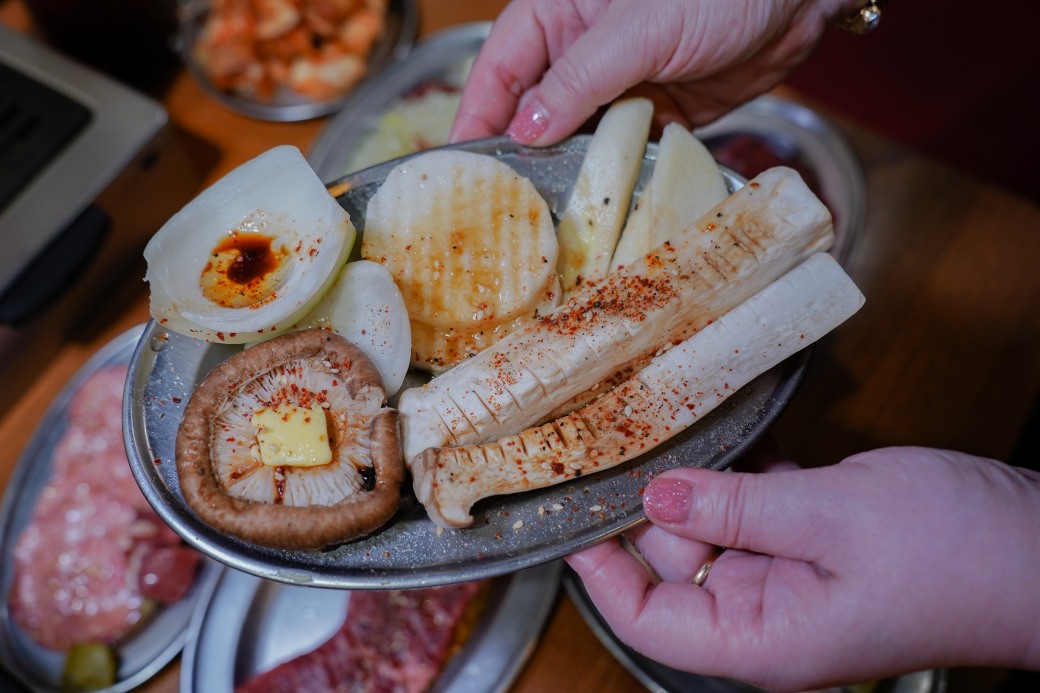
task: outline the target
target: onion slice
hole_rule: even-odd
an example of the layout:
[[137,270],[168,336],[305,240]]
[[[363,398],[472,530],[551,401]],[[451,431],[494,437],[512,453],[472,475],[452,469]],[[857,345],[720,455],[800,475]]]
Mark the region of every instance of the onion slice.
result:
[[339,275],[357,234],[346,211],[332,197],[296,147],[280,145],[229,172],[170,218],[148,243],[143,254],[148,264],[145,280],[150,283],[151,317],[171,330],[211,342],[246,343],[274,334],[289,327],[315,305]]

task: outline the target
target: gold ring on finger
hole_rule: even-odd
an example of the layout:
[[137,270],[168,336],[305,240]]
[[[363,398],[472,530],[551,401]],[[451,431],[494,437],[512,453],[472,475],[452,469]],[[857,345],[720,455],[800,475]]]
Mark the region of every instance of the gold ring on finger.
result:
[[715,562],[724,550],[724,547],[715,547],[705,563],[700,567],[691,580],[691,584],[699,587],[703,586]]

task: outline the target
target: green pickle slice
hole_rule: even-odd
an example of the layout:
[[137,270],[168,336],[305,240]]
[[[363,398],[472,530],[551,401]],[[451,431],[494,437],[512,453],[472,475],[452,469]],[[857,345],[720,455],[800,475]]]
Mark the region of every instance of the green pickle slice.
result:
[[62,678],[62,686],[67,691],[91,691],[109,687],[115,684],[118,665],[115,650],[107,644],[96,642],[88,642],[74,644],[68,651]]

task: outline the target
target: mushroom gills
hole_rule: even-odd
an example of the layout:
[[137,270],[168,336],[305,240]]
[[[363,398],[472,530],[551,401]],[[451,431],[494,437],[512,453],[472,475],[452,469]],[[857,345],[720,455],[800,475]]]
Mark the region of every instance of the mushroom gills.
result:
[[[346,497],[373,488],[374,472],[368,452],[371,446],[368,422],[381,408],[382,392],[367,390],[354,399],[340,386],[341,370],[319,355],[279,364],[232,390],[214,420],[211,436],[211,455],[218,480],[229,495],[251,501],[301,506],[332,505]],[[320,465],[288,464],[265,465],[257,428],[253,421],[258,412],[279,412],[281,402],[309,409],[315,403],[325,418],[332,460]]]
[[[358,346],[330,330],[312,329],[281,335],[241,351],[217,366],[197,386],[185,409],[176,441],[176,461],[182,494],[190,507],[211,527],[239,539],[273,548],[318,550],[355,539],[379,529],[398,511],[405,474],[397,410],[385,406],[386,396],[377,368]],[[260,445],[293,448],[302,437],[329,446],[330,460],[321,464],[293,454],[263,458]],[[268,427],[279,428],[282,415],[289,427],[312,427],[305,436],[281,432],[272,439],[259,440],[256,419]],[[255,417],[259,411],[276,416]]]

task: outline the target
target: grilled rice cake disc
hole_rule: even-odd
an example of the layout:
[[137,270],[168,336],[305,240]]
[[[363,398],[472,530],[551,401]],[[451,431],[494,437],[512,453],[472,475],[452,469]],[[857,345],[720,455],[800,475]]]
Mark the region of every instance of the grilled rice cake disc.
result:
[[559,276],[554,272],[540,292],[542,299],[531,312],[523,314],[515,318],[493,323],[482,322],[478,324],[445,328],[410,320],[411,334],[411,367],[438,374],[474,355],[510,333],[533,321],[537,316],[547,314],[557,307],[562,293]]
[[[420,155],[395,167],[368,204],[361,255],[387,266],[403,294],[415,333],[452,336],[504,331],[505,327],[534,314],[538,307],[560,302],[554,279],[558,247],[550,210],[531,182],[491,156],[440,149]],[[413,363],[432,363],[445,368],[444,354],[462,351],[432,339],[413,344]]]
[[[338,334],[315,328],[284,335],[245,349],[217,366],[196,388],[186,407],[176,440],[176,459],[182,494],[200,518],[222,532],[268,547],[295,549],[320,549],[368,534],[385,524],[398,509],[404,474],[397,411],[384,407],[385,393],[376,368],[360,349]],[[281,402],[307,407],[318,403],[325,413],[333,461],[314,467],[265,465],[259,458],[257,436],[251,420],[254,412]]]

